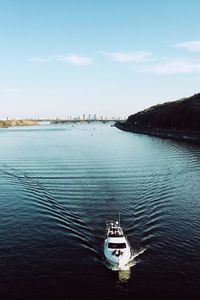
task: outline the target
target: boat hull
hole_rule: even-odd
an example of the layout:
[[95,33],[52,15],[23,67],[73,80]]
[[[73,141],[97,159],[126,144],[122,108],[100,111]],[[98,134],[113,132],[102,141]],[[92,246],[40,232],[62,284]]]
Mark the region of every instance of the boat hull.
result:
[[120,268],[126,265],[127,265],[130,260],[131,256],[131,251],[129,246],[127,242],[126,244],[127,246],[125,250],[124,248],[122,254],[118,256],[118,255],[115,254],[115,251],[119,251],[119,249],[113,250],[114,249],[109,249],[108,244],[109,243],[108,240],[105,240],[104,247],[104,255],[109,264],[110,264],[113,266]]
[[105,252],[104,254],[108,263],[113,266],[119,268],[119,269],[122,268],[128,264],[130,260],[131,256],[130,256],[127,258],[123,260],[116,261],[111,259],[107,257],[106,256]]

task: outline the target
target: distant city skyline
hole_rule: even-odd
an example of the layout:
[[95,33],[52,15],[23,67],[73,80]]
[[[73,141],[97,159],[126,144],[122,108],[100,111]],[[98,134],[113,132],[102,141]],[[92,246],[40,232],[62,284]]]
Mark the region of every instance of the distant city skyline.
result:
[[[53,118],[47,117],[48,118],[41,117],[37,117],[31,118],[29,119],[38,120],[48,120],[46,119],[53,120],[58,120],[56,119],[65,120],[71,120],[69,121],[78,120],[86,121],[93,120],[98,120],[96,121],[105,120],[126,120],[128,116],[110,116],[106,115],[90,114],[85,114],[81,115],[67,115],[63,117],[58,117],[58,116]],[[15,118],[7,116],[8,117],[2,119],[9,120],[22,119],[20,118]]]
[[76,0],[72,1],[64,0],[38,1],[11,0],[9,1],[0,1],[0,31],[1,37],[0,60],[0,119],[11,118],[63,118],[68,115],[75,116],[82,116],[86,113],[91,114],[125,117],[156,104],[174,100],[192,95],[199,92],[200,74],[200,25],[199,21],[200,2],[196,0],[190,2],[185,0],[169,1],[165,2],[156,0],[148,1],[123,0],[109,1]]
[[70,115],[65,117],[64,119],[69,120],[81,120],[85,121],[90,120],[123,120],[127,119],[127,116],[110,116],[94,114],[82,114],[84,115],[72,116]]

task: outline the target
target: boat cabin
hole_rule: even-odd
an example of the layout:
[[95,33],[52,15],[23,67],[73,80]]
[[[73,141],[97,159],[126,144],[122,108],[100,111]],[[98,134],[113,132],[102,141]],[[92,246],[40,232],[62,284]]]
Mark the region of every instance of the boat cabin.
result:
[[121,228],[118,224],[118,222],[114,222],[116,223],[111,223],[109,229],[108,233],[108,237],[123,237],[123,232]]

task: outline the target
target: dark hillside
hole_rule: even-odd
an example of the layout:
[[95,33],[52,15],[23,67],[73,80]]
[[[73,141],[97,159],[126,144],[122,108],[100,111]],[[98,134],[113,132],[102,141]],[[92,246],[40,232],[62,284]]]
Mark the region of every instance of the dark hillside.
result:
[[129,127],[156,128],[168,129],[173,130],[185,130],[200,131],[200,92],[191,97],[172,102],[169,102],[150,107],[150,108],[142,111],[130,116],[127,120],[124,125]]
[[128,117],[128,119],[124,122],[119,122],[115,123],[115,127],[125,131],[128,131],[140,134],[145,134],[163,138],[167,138],[171,139],[188,141],[200,144],[200,92],[188,98],[181,99],[177,101],[156,105]]

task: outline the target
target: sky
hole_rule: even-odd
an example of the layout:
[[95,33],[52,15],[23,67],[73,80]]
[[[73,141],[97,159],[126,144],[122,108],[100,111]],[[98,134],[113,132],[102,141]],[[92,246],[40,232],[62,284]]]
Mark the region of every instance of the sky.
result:
[[156,104],[175,100],[192,95],[200,91],[200,0],[170,0],[166,1],[156,0],[103,0],[99,1],[91,0],[0,0],[0,119],[7,118],[51,118],[92,114],[124,117]]

